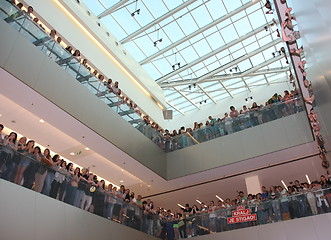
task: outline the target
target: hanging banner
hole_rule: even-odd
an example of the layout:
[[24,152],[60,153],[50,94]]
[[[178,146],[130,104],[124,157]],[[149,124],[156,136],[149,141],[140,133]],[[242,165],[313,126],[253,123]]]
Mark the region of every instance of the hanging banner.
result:
[[245,207],[243,206],[239,206],[236,211],[232,211],[232,217],[227,218],[227,223],[230,224],[246,222],[252,221],[256,221],[257,219],[257,215],[255,214],[251,214],[251,210],[249,209],[245,209]]

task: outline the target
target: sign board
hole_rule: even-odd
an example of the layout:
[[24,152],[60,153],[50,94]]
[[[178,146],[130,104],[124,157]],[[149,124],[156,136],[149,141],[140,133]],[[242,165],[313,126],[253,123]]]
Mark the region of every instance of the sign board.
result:
[[257,215],[255,214],[251,214],[251,210],[249,209],[245,209],[245,207],[243,206],[239,206],[236,211],[232,211],[232,217],[227,218],[227,223],[230,224],[246,222],[252,221],[256,221],[257,219]]

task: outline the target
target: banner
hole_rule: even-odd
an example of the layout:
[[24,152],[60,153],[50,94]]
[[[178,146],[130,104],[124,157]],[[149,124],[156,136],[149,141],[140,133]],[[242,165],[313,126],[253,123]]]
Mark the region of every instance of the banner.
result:
[[227,218],[227,223],[230,224],[246,222],[252,221],[256,221],[257,219],[257,215],[255,214],[251,214],[251,210],[249,209],[245,209],[245,207],[244,206],[240,206],[236,208],[238,209],[234,211],[232,211],[232,217]]

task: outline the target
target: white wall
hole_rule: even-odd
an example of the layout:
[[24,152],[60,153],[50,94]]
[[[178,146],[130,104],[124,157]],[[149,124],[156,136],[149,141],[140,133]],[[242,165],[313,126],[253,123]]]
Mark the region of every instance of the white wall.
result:
[[104,240],[116,239],[145,240],[151,240],[155,238],[141,232],[90,213],[59,201],[6,181],[0,179],[0,239],[3,240],[17,240],[21,239],[28,240],[89,240],[93,239]]
[[[239,162],[243,160],[250,159],[254,157],[260,156],[313,141],[312,135],[306,114],[306,112],[301,112],[253,127],[228,135],[221,137],[196,145],[171,152],[167,154],[167,179],[173,179],[199,172]],[[265,164],[262,159],[262,164]]]
[[307,79],[310,80],[314,89],[316,101],[316,109],[318,113],[321,126],[321,131],[322,135],[329,147],[331,147],[331,111],[330,113],[331,105],[331,50],[330,46],[331,32],[330,24],[331,20],[331,1],[325,0],[315,0],[305,1],[305,4],[299,1],[288,1],[289,6],[291,6],[296,17],[299,30],[301,34],[301,39],[304,49],[305,55],[307,62],[306,67]]

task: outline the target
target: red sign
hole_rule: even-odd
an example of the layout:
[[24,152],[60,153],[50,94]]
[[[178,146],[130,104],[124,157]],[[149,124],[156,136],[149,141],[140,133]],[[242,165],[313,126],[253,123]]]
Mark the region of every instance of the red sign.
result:
[[256,221],[257,219],[257,215],[255,214],[251,214],[251,210],[249,209],[245,209],[244,206],[239,206],[236,211],[232,211],[232,217],[227,218],[227,223],[230,224],[239,223],[243,222]]
[[242,210],[232,211],[232,217],[243,216],[245,216],[251,214],[251,213],[250,209],[244,209]]

